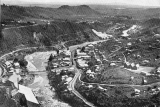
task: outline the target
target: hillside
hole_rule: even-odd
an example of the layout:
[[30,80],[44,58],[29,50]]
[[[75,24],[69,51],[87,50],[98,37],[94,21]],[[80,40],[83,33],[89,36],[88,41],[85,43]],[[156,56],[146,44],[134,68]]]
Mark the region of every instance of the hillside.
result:
[[115,6],[105,5],[107,6],[101,5],[103,6],[95,5],[97,6],[92,5],[88,6],[89,5],[83,5],[75,6],[63,5],[58,8],[51,7],[36,7],[38,6],[31,7],[13,6],[1,5],[2,15],[1,14],[2,21],[7,20],[5,19],[16,20],[28,18],[45,19],[72,19],[90,17],[98,17],[102,15],[112,16],[119,15],[130,16],[136,19],[144,19],[155,18],[159,18],[160,16],[160,8],[147,8],[139,7],[135,8],[133,7]]
[[57,13],[61,13],[61,12],[65,13],[69,15],[76,15],[91,16],[96,16],[101,14],[96,11],[92,9],[88,6],[87,5],[73,6],[64,5],[62,6],[57,9]]
[[1,19],[2,23],[4,20],[8,20],[21,19],[25,17],[30,17],[33,15],[26,11],[27,10],[23,7],[17,6],[10,6],[2,5],[1,8]]
[[99,16],[100,14],[100,13],[92,9],[88,6],[87,5],[73,6],[68,6],[64,5],[58,8],[50,8],[38,7],[34,6],[36,7],[30,7],[14,6],[9,6],[3,5],[1,6],[2,12],[2,21],[6,20],[7,19],[13,20],[18,19],[30,18],[47,19],[63,19],[74,18],[82,16],[88,17],[95,16]]
[[107,6],[103,5],[101,6],[97,5],[93,6],[95,5],[91,6],[90,7],[99,12],[110,16],[111,15],[123,15],[130,16],[136,19],[144,19],[155,18],[159,18],[160,16],[160,8],[151,8],[147,7],[149,8],[139,7],[129,7],[125,6],[109,5]]
[[60,42],[65,42],[69,41],[68,45],[70,45],[70,40],[72,44],[74,44],[80,42],[91,41],[100,39],[91,31],[91,30],[90,26],[87,24],[78,24],[73,22],[67,21],[54,21],[49,25],[47,24],[22,27],[5,29],[2,30],[2,36],[0,40],[0,48],[1,52],[4,51],[11,50],[19,46],[39,46],[43,45],[46,46],[50,46],[56,44]]
[[160,24],[160,19],[158,18],[153,18],[148,20],[147,20],[142,23],[143,26],[150,27],[159,26]]

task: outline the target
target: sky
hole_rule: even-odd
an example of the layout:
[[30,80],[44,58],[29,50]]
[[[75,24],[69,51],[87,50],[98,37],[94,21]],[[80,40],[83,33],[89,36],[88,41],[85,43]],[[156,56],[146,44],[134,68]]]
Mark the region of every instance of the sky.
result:
[[160,0],[0,0],[2,2],[0,3],[13,4],[23,4],[27,3],[32,4],[32,3],[43,4],[43,3],[48,4],[63,4],[61,5],[68,4],[101,4],[105,5],[110,4],[117,4],[115,5],[120,4],[133,5],[148,6],[154,6],[158,7],[156,6],[160,7]]

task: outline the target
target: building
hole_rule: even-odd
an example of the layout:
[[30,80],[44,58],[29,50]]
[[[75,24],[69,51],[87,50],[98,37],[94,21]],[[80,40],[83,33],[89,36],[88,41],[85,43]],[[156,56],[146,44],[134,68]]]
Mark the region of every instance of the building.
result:
[[131,46],[133,44],[130,42],[126,44],[129,46]]
[[92,44],[90,44],[86,46],[90,47],[94,47],[94,45]]
[[138,89],[134,89],[135,93],[134,94],[135,97],[139,96],[141,91]]
[[131,69],[136,70],[137,70],[137,68],[135,64],[136,63],[131,63]]
[[138,64],[136,64],[137,69],[141,66]]
[[66,61],[66,62],[70,61],[70,57],[66,57],[62,59],[64,60],[62,61]]
[[154,37],[160,38],[160,34],[155,34]]
[[87,54],[83,52],[79,53],[77,51],[77,55],[80,56],[87,56]]
[[28,101],[36,104],[40,104],[39,103],[34,94],[32,90],[32,89],[22,85],[19,85],[19,88],[18,92],[24,94],[27,100]]
[[139,69],[139,64],[131,63],[128,62],[124,63],[124,68],[132,69],[133,70],[137,70],[138,67]]
[[5,64],[8,68],[12,66],[11,62],[7,61],[6,60]]
[[92,72],[90,69],[85,72],[88,74],[92,73]]
[[63,52],[65,55],[69,55],[70,57],[71,53],[70,50],[64,50]]
[[68,77],[67,79],[66,77],[66,83],[68,84],[73,78],[72,77]]
[[57,63],[51,63],[53,64],[53,68],[55,68],[59,67],[59,64]]
[[88,88],[93,88],[93,85],[88,85]]
[[83,58],[81,59],[87,60],[91,58],[91,56],[87,55],[85,56],[78,56],[79,59]]
[[14,62],[16,63],[13,63],[14,67],[16,68],[20,68],[20,64],[18,62]]
[[86,64],[86,61],[82,59],[78,59],[77,62],[80,67],[88,67],[88,64]]
[[116,64],[114,63],[110,63],[110,66],[116,66]]

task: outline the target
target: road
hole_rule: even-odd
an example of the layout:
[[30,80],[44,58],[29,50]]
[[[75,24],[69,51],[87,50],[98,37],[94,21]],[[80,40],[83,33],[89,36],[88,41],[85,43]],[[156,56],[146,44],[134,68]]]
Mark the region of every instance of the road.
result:
[[[95,107],[94,104],[93,104],[85,99],[75,88],[76,83],[77,79],[81,82],[84,83],[92,85],[95,84],[101,85],[112,86],[116,86],[119,84],[113,84],[115,85],[110,84],[106,84],[92,83],[87,83],[80,80],[82,72],[81,70],[76,67],[76,63],[77,62],[73,61],[73,66],[75,70],[75,75],[73,79],[72,79],[68,85],[68,89],[79,98],[86,104],[91,107]],[[106,40],[100,40],[98,41],[90,42],[86,42],[78,45],[70,46],[69,48],[72,53],[77,47],[82,47],[87,45],[88,44],[101,42],[108,41]],[[27,49],[36,48],[38,47],[28,47],[26,48],[19,49],[3,55],[3,56],[0,57],[0,60],[6,57],[7,55],[12,54],[19,51]],[[39,72],[33,72],[29,74],[42,75],[47,75],[47,73],[43,71]],[[130,87],[135,86],[142,86],[140,85],[132,85],[124,84],[124,86],[132,86]],[[59,68],[56,70],[61,69],[70,69],[67,67],[62,67],[60,68]],[[119,48],[112,53],[112,55],[115,51],[116,52],[122,48]],[[71,58],[72,60],[74,59],[74,55],[72,54]],[[124,55],[124,60],[126,63],[126,59]],[[142,85],[145,86],[150,86],[151,84],[149,85]],[[51,46],[49,47],[53,47],[55,46]]]
[[[73,62],[73,66],[75,70],[75,75],[73,79],[72,79],[68,85],[68,89],[72,91],[72,93],[73,93],[79,98],[82,100],[83,100],[84,103],[91,107],[95,107],[94,104],[93,104],[85,99],[75,88],[76,83],[77,79],[81,82],[84,83],[93,85],[94,84],[102,85],[111,86],[117,86],[120,84],[113,84],[115,85],[110,84],[106,84],[92,83],[87,83],[80,80],[82,72],[81,70],[76,67],[76,63],[74,60]],[[77,47],[82,47],[92,43],[96,43],[108,41],[109,40],[97,40],[99,41],[87,42],[77,45],[71,46],[69,48],[72,53]],[[24,48],[13,51],[9,53],[7,53],[0,57],[0,60],[6,57],[7,55],[12,54],[19,51],[27,49],[36,48],[38,47],[26,47],[28,48]],[[43,72],[34,73],[32,74],[42,75],[46,75],[47,73],[43,71]],[[119,47],[119,48],[115,50],[112,54],[109,55],[109,57],[112,57],[113,54],[121,49],[121,47]],[[122,84],[125,86],[142,86],[140,85],[134,85]],[[61,67],[63,68],[58,68],[61,69],[70,69],[66,67]],[[124,62],[126,62],[126,58],[124,54],[122,53],[124,56]],[[145,86],[151,86],[152,84],[148,85],[142,85]],[[74,58],[73,54],[71,58],[73,60]],[[64,43],[61,44],[65,45],[65,41]],[[20,27],[24,27],[26,26],[22,26]],[[49,47],[53,47],[55,46],[51,46]],[[10,28],[5,28],[8,29]]]
[[[81,73],[81,70],[77,69],[76,64],[75,60],[74,62],[73,60],[73,66],[75,70],[75,75],[73,79],[72,79],[68,85],[68,89],[72,91],[76,96],[82,100],[83,100],[84,103],[91,107],[95,107],[94,104],[93,104],[89,102],[75,89],[75,85],[78,78],[80,78],[78,79],[82,82],[80,79],[82,71]],[[82,47],[88,45],[86,44],[97,43],[107,41],[109,40],[98,40],[100,41],[86,42],[78,45],[70,46],[69,48],[72,53],[77,47]],[[38,48],[36,47],[29,47],[25,48],[19,49],[3,55],[3,56],[0,57],[0,60],[7,56],[7,55],[12,54],[21,50],[29,49],[34,48]],[[38,73],[34,73],[32,74],[42,75],[46,75],[46,72],[42,72],[44,71]],[[71,59],[74,59],[72,55]],[[109,85],[112,86],[116,86],[114,85]],[[55,46],[50,46],[53,47]],[[67,69],[66,66],[65,68]],[[94,82],[93,84],[95,84]]]
[[[83,100],[86,104],[92,107],[96,107],[94,105],[89,102],[84,98],[82,97],[84,96],[80,95],[78,91],[76,91],[74,87],[77,79],[81,74],[81,72],[77,69],[75,65],[74,65],[73,65],[76,71],[76,73],[73,79],[69,84],[68,88],[70,88],[75,95],[79,98]],[[0,57],[0,61],[1,60],[7,56],[7,55],[12,54],[19,51],[27,49],[38,48],[36,47],[28,47],[26,48],[18,49],[14,51],[7,53]],[[36,73],[38,72],[33,72],[29,74],[42,75],[46,75],[46,72],[42,71],[40,72]],[[83,43],[85,44],[89,44],[92,42],[87,42],[89,43]],[[63,67],[60,69],[62,69],[66,68],[67,70],[67,67]],[[102,42],[100,41],[95,41],[98,42]],[[78,45],[76,46],[80,46],[82,45]],[[55,47],[53,46],[52,46],[50,47]],[[75,64],[75,62],[73,63]]]
[[26,27],[37,26],[39,24],[35,24],[33,25],[25,26],[13,27],[5,28],[1,30],[7,30],[17,28],[22,28]]
[[[83,100],[84,103],[91,107],[95,107],[93,103],[92,105],[92,103],[87,101],[75,88],[76,87],[74,87],[78,78],[79,78],[79,81],[83,82],[80,80],[81,75],[82,71],[81,73],[81,69],[80,71],[76,66],[76,63],[73,59],[74,59],[73,56],[74,58],[73,54],[72,54],[73,65],[76,73],[75,74],[75,75],[71,82],[69,83],[68,88],[70,91],[71,89],[73,93],[82,100]],[[71,52],[72,52],[78,47],[82,47],[88,45],[86,44],[97,43],[107,41],[109,40],[100,40],[98,41],[90,42],[86,42],[78,45],[70,46],[69,48]],[[116,85],[112,85],[110,86],[114,86]],[[120,49],[115,50],[117,51]],[[95,84],[94,82],[93,84]]]
[[77,48],[78,47],[82,47],[92,43],[95,44],[93,43],[97,44],[96,43],[108,41],[108,39],[106,40],[101,40],[89,42],[86,42],[81,44],[70,46],[69,49],[71,52]]
[[1,56],[0,59],[1,60],[6,57],[6,56],[14,53],[22,50],[34,48],[38,48],[36,47],[28,47],[26,48],[18,49],[14,51],[7,53]]
[[[83,100],[84,103],[91,107],[95,107],[94,104],[93,104],[89,102],[76,90],[74,86],[75,86],[77,80],[79,77],[79,81],[81,76],[81,71],[76,67],[76,63],[77,62],[73,61],[73,66],[75,70],[75,72],[76,72],[74,77],[69,84],[68,87],[69,90],[73,90],[72,91],[76,96],[82,100]],[[107,41],[109,40],[98,40],[100,41],[86,42],[78,45],[70,46],[69,48],[71,52],[72,52],[78,47],[82,47],[88,45],[86,44],[97,43]],[[72,53],[72,60],[74,59],[73,56],[74,57]]]
[[[91,103],[86,100],[75,88],[76,87],[74,87],[79,76],[80,78],[81,74],[80,70],[76,68],[76,64],[75,66],[74,64],[74,68],[76,72],[74,77],[70,83],[69,83],[68,87],[69,91],[71,88],[72,93],[73,93],[79,98],[82,100],[83,100],[84,103],[91,107],[95,107],[94,104]],[[73,63],[75,64],[75,62]]]

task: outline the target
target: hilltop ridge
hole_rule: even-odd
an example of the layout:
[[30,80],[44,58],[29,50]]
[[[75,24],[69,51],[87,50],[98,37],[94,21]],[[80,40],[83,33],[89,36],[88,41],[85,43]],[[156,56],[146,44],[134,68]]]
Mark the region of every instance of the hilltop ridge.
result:
[[29,7],[15,6],[11,6],[3,5],[1,6],[2,12],[2,21],[7,20],[12,20],[29,18],[33,18],[48,19],[68,19],[74,17],[78,17],[82,15],[87,17],[92,16],[98,16],[102,14],[92,9],[88,6],[86,5],[74,6],[64,5],[58,8],[48,8],[33,6],[35,7]]

